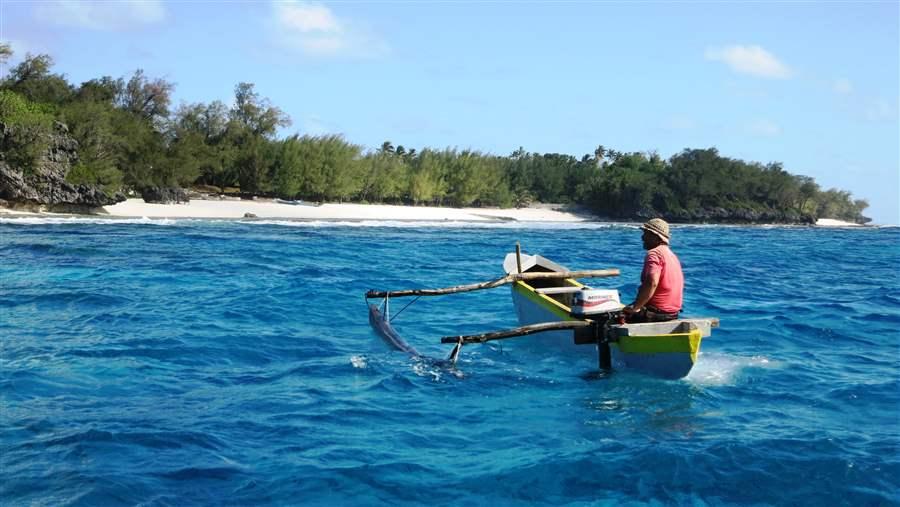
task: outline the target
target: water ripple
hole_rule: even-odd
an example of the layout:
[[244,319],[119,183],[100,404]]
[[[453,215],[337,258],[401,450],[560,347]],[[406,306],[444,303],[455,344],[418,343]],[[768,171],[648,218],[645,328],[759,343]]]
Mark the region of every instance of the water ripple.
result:
[[465,347],[456,370],[429,359],[447,357],[440,336],[516,326],[508,289],[416,301],[394,323],[426,359],[390,350],[370,330],[362,294],[368,289],[450,286],[498,277],[500,261],[516,242],[574,269],[619,267],[623,276],[597,284],[620,288],[624,299],[635,294],[643,254],[634,224],[539,225],[403,224],[246,223],[223,221],[87,220],[0,221],[0,471],[0,498],[11,505],[453,505],[640,505],[899,504],[900,368],[899,228],[832,230],[801,227],[675,226],[675,246],[687,273],[686,312],[720,317],[723,326],[704,342],[697,366],[687,378],[669,382],[626,371],[599,373],[592,357],[580,362],[504,343]]

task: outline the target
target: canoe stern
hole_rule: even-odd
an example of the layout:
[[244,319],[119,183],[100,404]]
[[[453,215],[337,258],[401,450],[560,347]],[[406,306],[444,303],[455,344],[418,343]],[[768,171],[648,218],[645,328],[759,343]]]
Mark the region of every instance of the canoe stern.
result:
[[651,373],[656,376],[673,379],[682,378],[688,375],[696,362],[702,339],[702,333],[700,329],[694,329],[684,333],[675,333],[655,335],[631,336],[620,336],[617,341],[610,344],[614,364],[618,363],[630,369]]

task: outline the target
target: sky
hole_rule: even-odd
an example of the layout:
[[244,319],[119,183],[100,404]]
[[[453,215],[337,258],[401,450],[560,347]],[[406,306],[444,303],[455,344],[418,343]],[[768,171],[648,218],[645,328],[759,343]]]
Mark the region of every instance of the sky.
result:
[[51,55],[55,70],[74,84],[104,76],[129,78],[136,70],[175,83],[174,104],[232,100],[235,84],[247,82],[293,119],[283,134],[342,134],[349,141],[373,150],[387,140],[407,148],[468,148],[504,156],[516,151],[568,153],[579,158],[601,145],[621,151],[657,152],[666,159],[686,148],[717,148],[722,156],[763,163],[781,162],[789,173],[813,176],[823,189],[839,188],[871,203],[865,214],[879,224],[900,224],[900,5],[899,1],[797,2],[418,1],[344,1],[340,2],[268,1],[0,1],[0,40],[10,43],[16,54],[2,74],[28,53]]

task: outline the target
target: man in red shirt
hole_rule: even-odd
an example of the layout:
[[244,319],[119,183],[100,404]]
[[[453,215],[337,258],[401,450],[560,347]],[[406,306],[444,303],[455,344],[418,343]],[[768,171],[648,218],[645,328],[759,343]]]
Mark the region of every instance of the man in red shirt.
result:
[[623,309],[628,323],[651,322],[659,322],[677,319],[682,308],[684,280],[679,260],[669,247],[670,235],[669,226],[664,220],[656,218],[650,220],[641,226],[643,246],[647,251],[641,276],[641,283],[636,300]]

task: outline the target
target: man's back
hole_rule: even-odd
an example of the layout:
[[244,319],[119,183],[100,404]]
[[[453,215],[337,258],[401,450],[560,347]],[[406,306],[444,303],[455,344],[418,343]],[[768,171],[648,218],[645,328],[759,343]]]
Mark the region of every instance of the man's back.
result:
[[642,281],[654,273],[659,273],[659,282],[656,290],[647,304],[665,313],[678,313],[682,309],[683,297],[684,279],[680,262],[672,250],[665,244],[660,244],[647,252],[642,273]]

